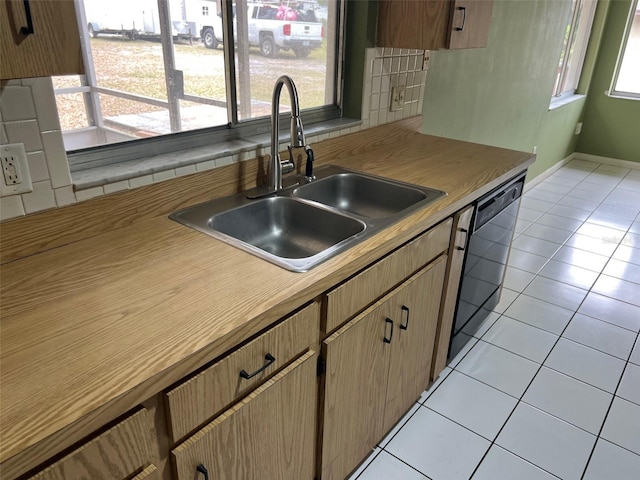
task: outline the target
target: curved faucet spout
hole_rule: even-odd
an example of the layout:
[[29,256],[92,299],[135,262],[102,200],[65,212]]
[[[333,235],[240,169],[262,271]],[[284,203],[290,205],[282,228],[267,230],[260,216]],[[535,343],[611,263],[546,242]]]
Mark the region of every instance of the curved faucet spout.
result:
[[302,122],[300,116],[299,100],[296,88],[292,79],[286,75],[279,77],[275,84],[272,99],[271,132],[271,154],[270,169],[268,175],[268,189],[276,191],[282,189],[282,175],[291,171],[295,168],[293,161],[293,157],[287,162],[281,162],[279,154],[279,114],[280,96],[283,84],[286,86],[289,94],[291,107],[291,148],[305,147],[305,141]]

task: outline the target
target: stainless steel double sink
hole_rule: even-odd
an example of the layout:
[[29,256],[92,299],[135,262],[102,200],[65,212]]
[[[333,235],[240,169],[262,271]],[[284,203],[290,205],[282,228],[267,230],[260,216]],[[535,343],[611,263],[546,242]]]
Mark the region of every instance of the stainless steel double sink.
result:
[[244,193],[222,198],[199,204],[171,214],[171,219],[244,250],[291,271],[304,272],[340,252],[362,241],[411,213],[445,196],[445,192],[353,171],[332,165],[316,168],[316,180],[307,184],[295,184],[267,197],[251,199]]

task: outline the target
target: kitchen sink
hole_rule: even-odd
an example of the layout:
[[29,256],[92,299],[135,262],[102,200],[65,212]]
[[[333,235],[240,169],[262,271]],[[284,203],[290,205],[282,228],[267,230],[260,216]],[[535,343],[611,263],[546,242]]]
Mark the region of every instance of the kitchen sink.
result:
[[339,173],[296,188],[293,192],[293,196],[316,202],[363,217],[372,218],[385,218],[396,214],[426,199],[429,195],[436,196],[438,191],[427,192],[414,187],[368,176],[358,173]]
[[446,195],[441,191],[404,183],[329,165],[315,169],[316,180],[306,184],[295,184],[266,196],[248,192],[209,201],[171,214],[171,219],[244,250],[289,270],[303,272],[342,251],[360,242],[413,212]]
[[361,221],[329,210],[316,207],[289,197],[272,197],[257,200],[247,205],[215,215],[209,220],[209,228],[234,238],[274,256],[289,259],[302,259],[314,256],[365,230],[365,224]]

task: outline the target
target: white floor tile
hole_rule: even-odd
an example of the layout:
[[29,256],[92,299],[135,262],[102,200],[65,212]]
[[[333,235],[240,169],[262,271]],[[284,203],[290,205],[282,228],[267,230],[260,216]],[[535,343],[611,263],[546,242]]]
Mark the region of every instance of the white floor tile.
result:
[[574,186],[564,185],[560,185],[542,181],[534,188],[536,189],[553,193],[565,195],[574,188]]
[[591,212],[582,209],[561,205],[556,205],[547,213],[550,213],[558,216],[567,217],[574,220],[585,221],[589,217]]
[[391,441],[385,450],[421,472],[432,480],[468,480],[490,445],[489,441],[463,427],[422,406],[412,418]]
[[556,477],[500,447],[493,444],[472,478],[474,480],[556,480]]
[[618,397],[615,397],[601,433],[601,437],[617,445],[640,455],[640,405],[638,405]]
[[521,205],[518,214],[518,219],[520,219],[532,222],[534,221],[542,215],[542,211],[530,209],[523,205]]
[[[529,236],[561,244],[567,241],[572,234],[571,232],[563,229],[556,228],[538,223],[537,221],[528,228],[525,234]],[[624,236],[624,233],[621,238]]]
[[463,347],[458,353],[448,364],[449,367],[453,369],[463,360],[470,350],[477,344],[478,340],[477,338],[462,333],[462,335],[465,335],[465,338],[468,337],[468,339]]
[[504,314],[509,317],[542,329],[557,335],[560,335],[572,317],[574,311],[525,295],[520,295],[505,312]]
[[520,403],[496,440],[496,444],[553,474],[565,480],[580,479],[596,439],[596,437],[576,427],[523,403]]
[[632,349],[635,339],[637,335],[633,332],[624,328],[578,313],[573,318],[564,332],[562,336],[573,341],[617,357],[623,360],[627,360]]
[[517,354],[538,363],[542,363],[557,341],[558,336],[525,323],[510,318],[506,316],[501,316],[482,338],[485,341]]
[[640,287],[637,283],[630,282],[617,278],[605,275],[600,275],[600,276],[592,288],[592,292],[619,300],[628,303],[638,306],[640,306]]
[[383,439],[378,445],[380,448],[384,448],[392,439],[399,431],[411,418],[416,412],[421,405],[420,403],[414,403],[407,413],[405,414],[391,430]]
[[611,259],[608,263],[603,272],[603,274],[618,278],[638,284],[640,284],[640,265],[624,262],[619,260]]
[[569,192],[568,196],[564,197],[562,200],[558,202],[558,205],[563,206],[579,209],[589,212],[593,211],[598,205],[598,202],[588,200],[574,197],[569,195],[573,192]]
[[361,475],[356,479],[361,480],[387,480],[391,479],[414,480],[429,480],[425,476],[420,473],[387,452],[381,451],[367,467]]
[[595,238],[609,242],[620,243],[625,236],[626,232],[626,229],[618,229],[592,223],[586,222],[578,229],[576,233],[582,235]]
[[454,371],[433,395],[431,395],[424,405],[461,425],[490,440],[494,439],[517,404],[517,399],[461,373]]
[[637,480],[640,472],[640,456],[600,438],[597,443],[584,476],[582,480],[601,480],[605,479],[618,480]]
[[352,475],[348,477],[348,480],[356,480],[364,471],[373,461],[382,451],[380,448],[376,447],[366,459],[362,463],[352,474]]
[[596,435],[599,433],[612,400],[613,395],[585,383],[553,370],[543,367],[538,373],[524,395],[523,401],[543,411]]
[[625,362],[617,358],[561,337],[543,365],[565,374],[613,394],[623,373]]
[[524,232],[527,228],[533,224],[533,222],[525,220],[518,218],[518,219],[515,226],[514,233],[516,235],[517,235]]
[[554,206],[554,202],[549,202],[532,198],[523,198],[521,202],[521,207],[541,212],[545,212]]
[[616,394],[618,396],[634,403],[640,406],[640,366],[629,363],[626,368]]
[[[512,246],[513,248],[549,258],[562,246],[560,243],[553,242],[529,236],[526,233],[521,235],[513,241]],[[528,230],[532,228],[530,226]]]
[[548,258],[543,256],[537,255],[527,252],[515,249],[511,249],[508,262],[508,266],[533,273],[538,273],[547,262]]
[[640,331],[640,307],[635,306],[625,302],[594,293],[589,293],[580,307],[578,312],[619,326],[636,332]]
[[538,369],[539,365],[531,361],[488,343],[480,340],[455,369],[508,394],[518,398],[523,394],[526,388]]
[[606,256],[600,255],[565,245],[554,255],[553,259],[559,261],[597,272],[601,272],[604,268],[609,258]]
[[624,237],[622,241],[622,245],[631,247],[636,248],[640,248],[640,234],[635,233],[631,232],[632,233],[627,233]]
[[639,208],[630,206],[635,206],[640,205],[640,192],[632,191],[624,189],[615,189],[608,197],[604,199],[603,204],[611,205],[631,210],[630,211],[630,215],[634,210],[636,215],[638,214]]
[[566,246],[568,246],[607,257],[611,256],[616,249],[619,242],[615,241],[611,241],[604,239],[592,237],[577,233],[572,235],[566,243]]
[[[591,184],[594,188],[590,188],[581,183],[567,194],[566,196],[576,200],[574,206],[588,210],[592,210],[597,207],[598,204],[611,193],[611,187],[605,185],[605,186],[596,187]],[[570,202],[566,204],[572,205]]]
[[636,343],[629,359],[629,362],[634,363],[632,364],[640,365],[640,340],[636,340]]
[[559,229],[575,232],[583,223],[581,220],[575,220],[570,218],[557,215],[554,215],[555,207],[548,212],[539,217],[536,221],[537,224],[545,225]]
[[505,287],[518,292],[522,292],[535,277],[533,273],[511,267],[507,267],[503,284]]
[[640,234],[640,221],[636,221],[630,226],[629,231],[630,233],[639,234]]
[[524,291],[523,293],[530,296],[567,309],[576,310],[582,302],[587,294],[587,290],[582,289],[544,277],[538,276]]
[[619,260],[629,262],[640,266],[640,248],[635,248],[628,246],[624,245],[620,245],[613,254],[613,258]]
[[563,198],[565,194],[561,193],[556,193],[534,188],[525,194],[524,198],[531,198],[541,200],[548,202],[554,203],[558,201]]
[[495,306],[493,311],[498,313],[502,313],[516,300],[519,295],[519,292],[514,291],[504,287],[501,292],[500,299],[499,303]]
[[[500,313],[493,311],[495,312],[490,312],[488,316],[482,322],[477,328],[473,328],[474,332],[466,332],[471,335],[477,338],[482,338],[483,335],[491,328],[501,315]],[[463,332],[465,332],[467,327],[463,328]]]
[[625,218],[613,216],[602,211],[598,211],[596,210],[587,220],[588,223],[600,225],[607,227],[614,228],[621,230],[627,230],[632,223],[632,219]]
[[555,260],[550,260],[539,273],[541,276],[562,282],[582,289],[589,290],[595,282],[599,274],[596,272],[573,265]]
[[418,404],[423,404],[430,395],[434,393],[439,386],[447,377],[447,376],[454,370],[447,365],[430,387],[423,392],[417,401]]

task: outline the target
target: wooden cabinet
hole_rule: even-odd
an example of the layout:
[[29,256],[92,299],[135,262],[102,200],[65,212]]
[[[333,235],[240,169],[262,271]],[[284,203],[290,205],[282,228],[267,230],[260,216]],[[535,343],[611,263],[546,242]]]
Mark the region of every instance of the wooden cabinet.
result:
[[319,341],[319,304],[314,302],[232,353],[212,365],[166,394],[170,421],[172,439],[175,443],[212,418],[233,402],[243,397],[278,370]]
[[447,256],[441,256],[363,312],[324,341],[323,354],[326,360],[326,373],[324,390],[321,479],[344,479],[409,408],[428,384]]
[[173,450],[178,480],[205,479],[204,470],[210,479],[244,479],[313,480],[315,471],[315,456],[317,389],[317,353],[309,351],[240,402]]
[[0,0],[0,79],[38,77],[56,75],[79,74],[84,73],[79,35],[74,4],[74,0],[31,0],[29,3],[34,33],[27,35],[21,34],[21,28],[27,26],[27,18],[23,0]]
[[456,213],[453,220],[453,233],[451,237],[448,259],[447,271],[444,283],[444,290],[441,305],[436,338],[434,360],[432,364],[431,379],[435,380],[443,370],[446,364],[456,305],[464,261],[467,239],[474,208],[470,205]]
[[[90,478],[97,480],[124,480],[150,464],[151,421],[147,410],[142,409],[131,416],[69,454],[41,472],[30,478],[34,480],[82,480]],[[150,471],[148,476],[139,478],[153,478]]]
[[378,5],[378,35],[376,45],[384,47],[389,47],[428,50],[435,50],[445,48],[456,49],[486,47],[492,12],[492,0],[379,0]]

